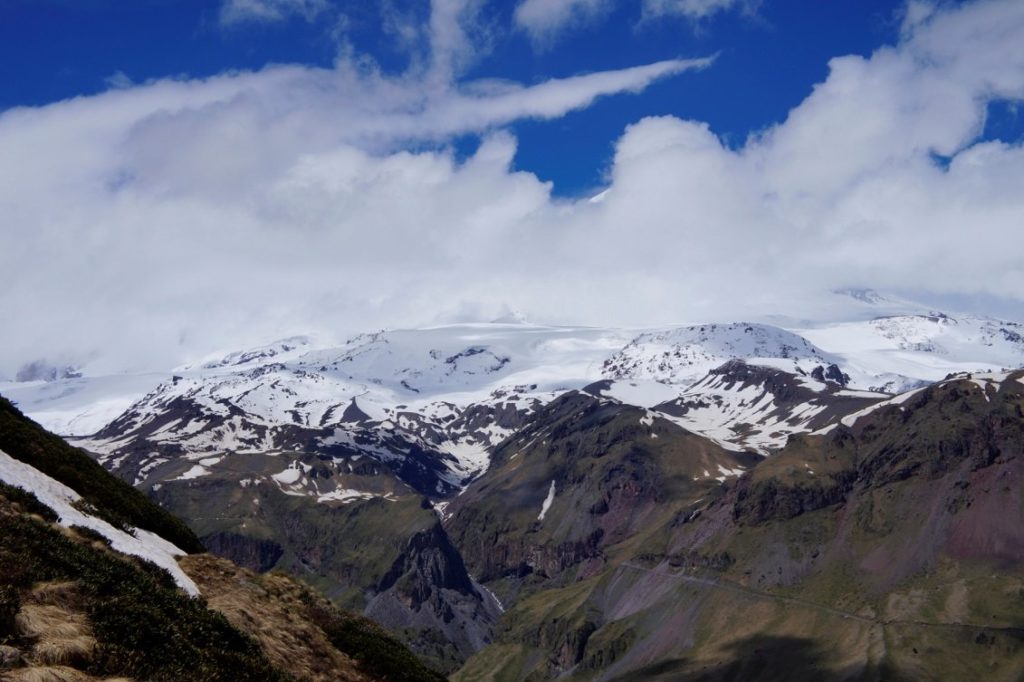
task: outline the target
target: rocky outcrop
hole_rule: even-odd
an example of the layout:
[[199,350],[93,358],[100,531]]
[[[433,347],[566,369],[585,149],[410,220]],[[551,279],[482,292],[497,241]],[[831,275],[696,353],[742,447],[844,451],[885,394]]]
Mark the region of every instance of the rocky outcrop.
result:
[[412,536],[401,553],[378,583],[375,596],[371,598],[364,614],[387,627],[404,632],[406,640],[415,651],[447,670],[453,669],[468,657],[488,644],[491,640],[494,625],[500,614],[498,603],[472,580],[458,551],[439,522]]
[[258,572],[266,572],[273,568],[284,553],[284,549],[278,542],[268,539],[259,539],[232,532],[218,532],[202,538],[203,545],[212,553],[230,560],[241,567]]

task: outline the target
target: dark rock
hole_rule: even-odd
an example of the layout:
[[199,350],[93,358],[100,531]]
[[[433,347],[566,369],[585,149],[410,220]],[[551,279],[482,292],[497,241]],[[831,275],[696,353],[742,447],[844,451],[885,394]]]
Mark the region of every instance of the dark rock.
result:
[[283,554],[283,549],[280,544],[272,540],[258,539],[231,532],[220,532],[204,537],[202,540],[205,547],[212,553],[229,559],[239,565],[257,572],[265,572],[272,569]]

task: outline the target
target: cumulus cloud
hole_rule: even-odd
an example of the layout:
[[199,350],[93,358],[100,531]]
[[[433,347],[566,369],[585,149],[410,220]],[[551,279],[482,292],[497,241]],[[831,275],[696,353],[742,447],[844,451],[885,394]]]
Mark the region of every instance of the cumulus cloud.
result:
[[[90,361],[94,371],[173,364],[210,351],[310,330],[338,336],[368,329],[498,315],[510,307],[550,322],[646,325],[777,312],[802,313],[818,293],[843,286],[1004,297],[1024,303],[1023,148],[1020,141],[978,141],[991,100],[1024,101],[1024,6],[1012,0],[993,0],[919,15],[897,42],[868,56],[832,59],[828,76],[782,123],[731,149],[704,123],[663,116],[636,121],[619,138],[602,202],[553,199],[550,185],[513,166],[517,141],[500,126],[523,117],[557,117],[602,95],[639,90],[652,81],[708,62],[669,62],[524,86],[497,82],[427,87],[426,70],[391,78],[341,62],[334,70],[280,67],[201,80],[165,80],[38,108],[13,109],[0,115],[1,270],[6,282],[0,293],[0,372],[11,376],[20,364],[42,357],[58,362]],[[459,162],[444,141],[468,131],[484,136],[478,151]]]

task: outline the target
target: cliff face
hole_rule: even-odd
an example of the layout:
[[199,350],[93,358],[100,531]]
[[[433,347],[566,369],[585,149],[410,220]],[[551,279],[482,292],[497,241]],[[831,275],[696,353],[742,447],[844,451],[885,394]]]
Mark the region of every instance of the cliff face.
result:
[[499,624],[494,644],[469,661],[456,678],[463,680],[485,679],[488,666],[520,677],[590,679],[962,679],[1016,680],[1024,666],[1024,413],[1024,371],[1003,376],[946,381],[876,409],[820,435],[794,437],[783,451],[692,501],[666,495],[663,472],[656,479],[658,508],[674,507],[673,517],[648,516],[642,528],[616,543],[599,546],[605,563],[597,572],[574,571],[571,578],[519,590],[518,599]]

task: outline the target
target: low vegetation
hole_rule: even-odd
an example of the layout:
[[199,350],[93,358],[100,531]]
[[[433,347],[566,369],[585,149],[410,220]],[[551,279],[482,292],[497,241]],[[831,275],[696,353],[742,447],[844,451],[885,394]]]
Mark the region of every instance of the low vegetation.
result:
[[127,483],[109,474],[85,452],[69,445],[59,437],[49,433],[24,415],[9,401],[0,396],[0,450],[12,457],[31,465],[45,474],[75,490],[97,515],[119,528],[136,527],[151,531],[172,542],[186,552],[195,553],[204,551],[202,544],[185,523],[157,505]]
[[232,680],[243,679],[284,680],[289,678],[272,666],[253,639],[234,628],[222,615],[211,610],[200,600],[191,598],[180,591],[163,571],[96,545],[95,540],[25,513],[36,504],[26,503],[24,493],[16,503],[0,490],[0,643],[17,648],[30,667],[74,665],[77,670],[96,676],[122,675],[144,680]]

